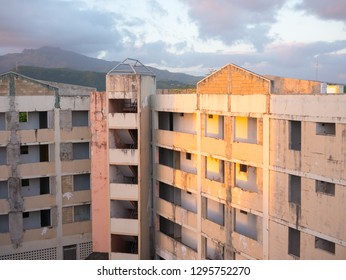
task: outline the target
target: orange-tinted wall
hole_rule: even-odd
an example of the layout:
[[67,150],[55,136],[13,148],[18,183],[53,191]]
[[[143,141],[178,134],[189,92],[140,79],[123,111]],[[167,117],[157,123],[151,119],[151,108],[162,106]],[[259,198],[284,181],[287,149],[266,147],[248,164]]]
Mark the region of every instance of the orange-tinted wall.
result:
[[107,162],[107,125],[106,96],[106,92],[92,92],[90,99],[90,115],[91,137],[91,183],[92,205],[92,228],[93,250],[95,252],[108,252],[109,246],[109,223],[110,219],[109,202]]

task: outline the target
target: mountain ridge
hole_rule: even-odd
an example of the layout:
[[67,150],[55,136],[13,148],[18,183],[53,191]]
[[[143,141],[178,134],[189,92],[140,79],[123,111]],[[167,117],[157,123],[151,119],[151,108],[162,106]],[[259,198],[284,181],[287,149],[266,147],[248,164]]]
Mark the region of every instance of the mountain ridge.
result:
[[[57,68],[62,69],[64,68],[73,70],[106,73],[118,64],[118,61],[109,61],[101,59],[89,57],[72,51],[70,51],[55,47],[46,46],[36,49],[25,49],[20,53],[13,53],[0,56],[0,73],[6,72],[18,68],[18,66],[26,66],[55,69]],[[148,66],[147,67],[155,74],[158,81],[176,81],[183,84],[190,85],[194,85],[204,77],[199,76],[195,76],[183,73],[177,73]]]

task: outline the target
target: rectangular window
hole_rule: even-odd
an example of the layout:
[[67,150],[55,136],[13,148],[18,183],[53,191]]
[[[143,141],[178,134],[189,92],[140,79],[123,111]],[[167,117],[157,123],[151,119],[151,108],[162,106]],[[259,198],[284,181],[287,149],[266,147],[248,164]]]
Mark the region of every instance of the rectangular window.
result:
[[28,122],[28,112],[19,112],[19,121],[20,123],[24,123]]
[[211,114],[209,114],[208,117],[209,119],[213,119],[213,115]]
[[301,205],[301,177],[293,175],[289,175],[289,202],[294,203],[298,205]]
[[330,183],[322,181],[316,180],[316,192],[322,193],[328,195],[335,196],[335,185],[334,183]]
[[20,154],[22,155],[26,154],[29,154],[29,147],[27,146],[20,146]]
[[301,122],[299,121],[289,121],[289,149],[299,151],[301,150]]
[[78,222],[90,220],[90,204],[85,204],[87,205],[83,205],[75,206],[74,209],[74,222]]
[[335,254],[335,243],[329,241],[318,237],[315,237],[315,248],[321,249],[330,253]]
[[41,220],[41,227],[47,227],[51,226],[51,214],[49,209],[45,210],[41,210],[40,212]]
[[247,173],[247,165],[241,164],[240,165],[240,172]]
[[191,160],[191,153],[186,153],[186,158],[187,160]]
[[26,187],[29,186],[29,179],[22,179],[21,181],[21,185],[22,187]]
[[336,131],[335,124],[336,123],[316,123],[316,134],[318,135],[335,136]]
[[22,216],[24,217],[22,218],[29,218],[29,212],[23,212]]
[[184,117],[184,113],[180,113],[180,116],[183,117]]
[[289,228],[288,237],[289,241],[288,248],[288,253],[294,256],[299,257],[300,257],[300,231],[292,228]]

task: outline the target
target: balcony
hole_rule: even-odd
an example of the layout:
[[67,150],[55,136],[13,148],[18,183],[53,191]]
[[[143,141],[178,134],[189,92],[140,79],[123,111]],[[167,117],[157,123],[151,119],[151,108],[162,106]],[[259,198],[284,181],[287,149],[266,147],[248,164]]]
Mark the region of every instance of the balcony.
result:
[[17,135],[20,140],[21,144],[34,143],[50,143],[54,142],[54,130],[52,129],[36,129],[34,130],[21,130],[17,131]]
[[245,191],[242,189],[238,187],[234,187],[233,189],[232,187],[232,202],[233,206],[235,204],[243,207],[261,212],[263,211],[263,197],[261,194],[254,192]]
[[256,144],[233,142],[232,145],[232,158],[235,159],[250,162],[259,163],[259,164],[263,163],[263,146]]
[[42,227],[44,228],[33,229],[29,229],[24,231],[23,242],[27,242],[34,241],[43,240],[52,239],[56,238],[56,228],[50,227]]
[[189,173],[166,166],[160,164],[156,164],[156,179],[161,181],[165,183],[179,188],[185,190],[195,192],[197,191],[197,175],[190,173]]
[[10,166],[4,165],[0,165],[0,180],[7,180],[9,177]]
[[86,190],[82,191],[77,191],[65,194],[63,194],[63,205],[71,205],[82,204],[86,202],[90,202],[91,200],[91,191],[89,190]]
[[0,199],[0,215],[3,214],[8,214],[10,210],[8,200],[6,199]]
[[110,198],[114,200],[119,200],[134,201],[138,201],[138,185],[136,184],[125,184],[111,183],[110,186]]
[[157,250],[159,250],[167,252],[170,254],[175,255],[173,256],[177,259],[194,260],[198,259],[197,252],[186,246],[180,242],[174,239],[163,233],[157,231],[156,235],[157,239],[156,240],[156,244]]
[[263,257],[263,251],[262,244],[255,240],[240,234],[236,232],[232,232],[232,244],[235,249],[240,252],[242,252],[254,258],[258,259],[262,259]]
[[157,198],[156,201],[156,207],[157,213],[164,217],[165,217],[173,222],[174,222],[185,227],[195,230],[197,226],[197,214],[196,214],[185,209],[179,206],[169,202],[163,199]]
[[55,162],[35,162],[37,163],[33,163],[19,164],[17,168],[19,177],[25,178],[26,177],[43,177],[53,175],[55,174]]
[[210,196],[214,196],[212,197],[219,198],[225,200],[227,199],[227,194],[228,188],[224,185],[226,184],[204,178],[203,180],[202,178],[202,193],[208,194]]
[[171,131],[165,130],[155,130],[155,134],[156,144],[160,144],[165,146],[179,148],[185,150],[195,151],[197,148],[197,136],[193,134],[189,134],[185,133]]
[[77,235],[91,234],[92,230],[92,224],[90,220],[87,220],[89,221],[85,221],[72,223],[63,224],[63,235],[66,236]]
[[91,139],[90,127],[72,127],[72,129],[61,129],[61,142],[81,141],[87,140]]
[[109,158],[110,164],[125,165],[138,165],[138,163],[139,153],[137,149],[109,149]]
[[110,260],[139,260],[139,256],[138,254],[122,253],[112,253],[114,252],[110,253]]
[[137,117],[137,113],[110,113],[108,116],[108,127],[111,129],[137,129],[138,127]]
[[209,154],[221,156],[222,157],[231,158],[231,149],[227,147],[227,142],[223,140],[214,138],[206,137],[202,137],[201,142],[201,148],[202,152]]
[[215,239],[224,244],[226,243],[226,237],[225,228],[207,219],[203,219],[202,217],[202,232],[212,239]]
[[136,219],[131,219],[115,218],[111,218],[111,233],[114,234],[125,235],[138,236],[139,231],[138,220]]
[[25,211],[34,211],[43,209],[47,208],[51,208],[55,206],[56,202],[55,200],[55,196],[48,194],[44,195],[40,195],[36,196],[26,197],[23,198],[24,202],[23,209],[24,207]]
[[6,131],[0,130],[0,147],[1,145],[5,146],[9,143],[10,139],[10,137],[11,131]]
[[90,173],[91,168],[91,164],[90,159],[80,159],[82,160],[63,161],[61,165],[62,165],[62,174],[81,173]]

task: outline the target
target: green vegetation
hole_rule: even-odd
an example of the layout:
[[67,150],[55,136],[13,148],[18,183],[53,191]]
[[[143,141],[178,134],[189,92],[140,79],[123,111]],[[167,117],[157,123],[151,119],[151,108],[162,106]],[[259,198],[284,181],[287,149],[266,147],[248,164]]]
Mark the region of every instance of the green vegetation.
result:
[[[64,68],[46,68],[26,66],[20,66],[16,69],[11,70],[23,75],[34,79],[41,80],[56,82],[86,86],[95,88],[99,91],[105,91],[105,77],[106,73],[89,71],[81,71]],[[160,89],[184,89],[195,88],[195,85],[191,85],[176,81],[166,80],[157,80],[157,88]]]

